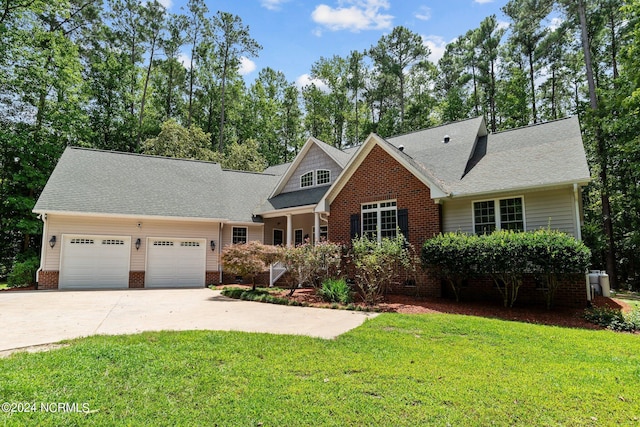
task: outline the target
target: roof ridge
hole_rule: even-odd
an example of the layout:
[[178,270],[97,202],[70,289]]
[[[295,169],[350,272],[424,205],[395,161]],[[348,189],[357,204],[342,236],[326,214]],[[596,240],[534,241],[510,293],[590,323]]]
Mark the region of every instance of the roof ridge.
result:
[[432,130],[449,125],[462,123],[468,121],[475,120],[483,117],[481,116],[478,116],[470,118],[455,121],[451,121],[430,127],[398,134],[392,135],[385,138],[391,139],[409,135],[421,132]]
[[576,115],[570,115],[561,118],[540,122],[530,124],[513,128],[503,130],[491,133],[491,135],[501,134],[504,133],[518,130],[530,128],[542,125],[558,122],[570,119],[574,117],[576,117]]
[[181,161],[202,163],[211,164],[219,164],[219,162],[210,161],[197,159],[193,159],[181,158],[165,156],[126,152],[114,150],[105,150],[86,147],[70,146],[66,148],[81,151],[90,151],[100,153],[122,155],[127,155],[131,156],[158,159],[174,160]]

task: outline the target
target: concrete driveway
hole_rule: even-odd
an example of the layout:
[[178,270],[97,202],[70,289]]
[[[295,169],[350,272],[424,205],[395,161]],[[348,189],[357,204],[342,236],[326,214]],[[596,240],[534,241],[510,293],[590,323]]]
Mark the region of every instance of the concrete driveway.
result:
[[333,338],[360,325],[376,314],[349,311],[285,306],[236,300],[223,297],[220,292],[204,288],[196,289],[80,291],[18,291],[0,292],[0,351],[52,343],[62,340],[98,334],[116,335],[162,330],[210,330],[239,331],[305,335],[324,338]]

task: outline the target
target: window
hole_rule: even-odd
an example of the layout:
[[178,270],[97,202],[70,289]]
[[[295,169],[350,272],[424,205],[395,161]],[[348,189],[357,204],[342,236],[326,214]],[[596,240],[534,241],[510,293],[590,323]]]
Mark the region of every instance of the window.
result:
[[316,171],[316,184],[319,185],[326,184],[330,183],[331,172],[328,170],[321,169]]
[[179,245],[182,247],[199,247],[201,243],[197,242],[189,241],[184,241]]
[[[520,231],[525,231],[523,197],[473,202],[473,210],[474,230],[476,234],[487,234],[492,232],[497,229]],[[498,205],[499,212],[495,212]]]
[[362,235],[379,241],[383,238],[395,238],[397,231],[397,206],[396,201],[386,201],[377,203],[363,204],[361,208],[362,222]]
[[153,244],[153,246],[174,246],[174,242],[170,241],[154,241]]
[[235,244],[241,243],[242,244],[247,243],[247,228],[245,227],[233,227],[232,232],[232,243]]
[[104,239],[106,240],[102,240],[102,244],[105,245],[124,245],[124,241],[123,240],[109,239]]
[[303,230],[301,229],[297,229],[295,230],[294,231],[294,245],[297,246],[303,244]]
[[309,171],[301,176],[300,179],[300,186],[301,188],[313,186],[314,185],[313,178],[313,171]]
[[75,239],[71,239],[71,244],[94,244],[94,240],[93,239],[77,238],[73,238]]

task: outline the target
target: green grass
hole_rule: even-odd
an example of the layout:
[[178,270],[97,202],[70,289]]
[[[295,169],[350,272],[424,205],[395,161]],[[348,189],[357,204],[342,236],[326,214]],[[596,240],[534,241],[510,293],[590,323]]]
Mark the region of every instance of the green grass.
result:
[[0,283],[0,290],[8,289],[8,285],[5,281],[4,283]]
[[147,333],[113,337],[98,336],[72,341],[69,347],[42,353],[18,353],[0,361],[0,402],[86,402],[92,413],[0,413],[0,425],[213,425],[228,426],[371,425],[398,426],[559,425],[563,426],[638,425],[640,418],[640,336],[606,331],[577,330],[455,315],[413,315],[383,314],[333,341],[296,336],[204,331]]

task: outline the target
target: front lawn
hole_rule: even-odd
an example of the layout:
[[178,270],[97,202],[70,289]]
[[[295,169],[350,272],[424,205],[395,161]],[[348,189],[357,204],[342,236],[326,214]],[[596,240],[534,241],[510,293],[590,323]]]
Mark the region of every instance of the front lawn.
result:
[[5,281],[4,283],[0,283],[0,290],[8,289],[8,285]]
[[0,394],[3,402],[45,402],[78,403],[79,410],[88,409],[89,413],[43,412],[0,414],[0,425],[226,425],[232,426],[363,425],[568,425],[636,425],[640,420],[640,337],[635,335],[544,326],[457,315],[417,315],[383,314],[333,341],[307,337],[208,331],[148,333],[113,337],[98,336],[74,341],[66,348],[35,354],[18,353],[0,361]]

